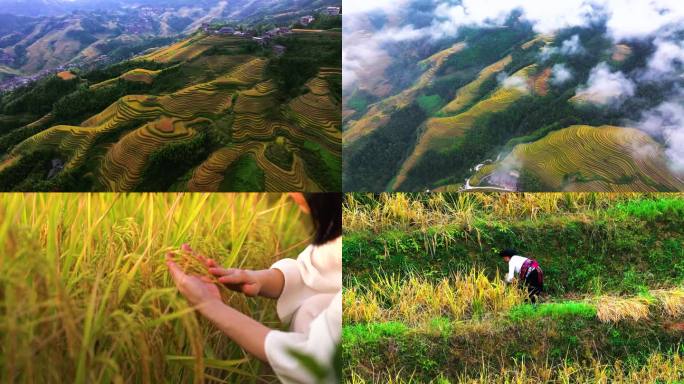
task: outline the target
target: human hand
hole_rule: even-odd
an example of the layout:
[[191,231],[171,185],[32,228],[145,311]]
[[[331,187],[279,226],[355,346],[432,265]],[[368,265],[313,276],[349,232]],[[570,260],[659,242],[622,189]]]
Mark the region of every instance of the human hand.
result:
[[220,293],[218,288],[211,280],[208,276],[202,277],[185,274],[182,270],[172,259],[172,253],[168,253],[166,259],[166,263],[176,286],[182,295],[193,305],[198,306],[217,301],[221,301]]
[[255,272],[250,270],[233,268],[225,268],[219,265],[215,260],[206,257],[196,252],[187,244],[182,244],[181,249],[186,252],[189,252],[202,262],[207,268],[210,274],[216,277],[218,281],[222,283],[228,288],[235,291],[240,292],[250,297],[254,297],[259,295],[262,288],[262,284]]

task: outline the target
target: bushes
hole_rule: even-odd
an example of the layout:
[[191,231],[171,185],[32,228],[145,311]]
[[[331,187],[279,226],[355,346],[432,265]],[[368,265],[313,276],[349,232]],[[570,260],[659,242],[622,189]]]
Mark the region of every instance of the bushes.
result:
[[136,191],[167,191],[181,177],[187,173],[195,166],[208,157],[210,150],[208,134],[201,132],[189,141],[185,142],[173,143],[166,145],[157,151],[152,153],[149,158],[140,184],[136,187]]
[[414,103],[393,113],[389,121],[368,135],[361,138],[349,147],[345,148],[344,169],[354,171],[345,173],[345,190],[364,191],[381,191],[386,190],[388,184],[398,171],[408,152],[414,145],[416,141],[419,127],[427,116],[421,107]]
[[286,47],[286,52],[281,56],[270,59],[267,69],[268,75],[276,80],[280,90],[289,97],[295,97],[302,93],[302,88],[307,81],[318,73],[319,67],[325,66],[341,68],[341,39],[326,36],[310,37],[292,37],[277,38],[276,43]]
[[331,191],[337,191],[341,190],[342,160],[334,155],[317,143],[309,141],[305,141],[299,154],[303,161],[305,168],[311,179],[315,180],[324,190]]
[[74,91],[80,82],[78,78],[70,80],[63,80],[55,76],[51,76],[33,85],[25,88],[21,88],[4,96],[0,102],[0,106],[2,113],[11,115],[27,113],[40,116],[50,112],[54,103],[67,94]]

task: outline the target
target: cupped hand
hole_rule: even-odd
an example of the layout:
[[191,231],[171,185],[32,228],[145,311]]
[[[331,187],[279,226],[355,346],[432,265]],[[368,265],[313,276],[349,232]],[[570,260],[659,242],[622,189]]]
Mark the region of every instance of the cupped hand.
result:
[[222,301],[218,287],[207,277],[202,277],[185,274],[182,270],[172,259],[172,253],[167,254],[166,263],[177,288],[184,297],[193,305],[197,306],[218,300]]
[[225,268],[221,266],[214,260],[197,253],[187,244],[183,244],[181,247],[182,250],[190,253],[196,257],[207,267],[209,272],[216,277],[218,281],[222,283],[228,288],[237,292],[241,292],[247,296],[252,297],[258,296],[261,291],[262,285],[254,271],[234,268]]

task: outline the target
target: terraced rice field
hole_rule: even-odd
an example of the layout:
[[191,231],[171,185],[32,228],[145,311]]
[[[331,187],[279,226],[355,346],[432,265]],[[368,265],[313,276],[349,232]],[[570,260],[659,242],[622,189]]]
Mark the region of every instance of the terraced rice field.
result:
[[187,185],[188,191],[218,191],[220,185],[229,166],[239,158],[248,153],[254,156],[259,167],[265,171],[265,177],[266,191],[291,191],[296,190],[321,191],[320,187],[313,181],[309,179],[305,171],[301,158],[295,154],[292,168],[288,170],[283,169],[271,162],[265,155],[267,144],[262,142],[251,142],[220,149],[215,152],[195,170]]
[[[556,190],[571,191],[608,191],[612,192],[633,191],[681,190],[684,186],[684,176],[670,173],[667,161],[659,144],[646,134],[635,129],[611,126],[594,127],[579,125],[553,132],[536,142],[518,145],[501,163],[517,164],[536,175],[548,186]],[[484,167],[477,176],[481,179],[488,173],[492,174],[492,168]]]
[[334,101],[327,84],[323,77],[320,76],[312,79],[306,84],[310,91],[292,100],[287,107],[290,116],[297,124],[303,132],[307,132],[307,136],[318,139],[324,143],[335,152],[340,153],[341,143],[341,133],[340,129],[341,119],[341,112],[338,104]]
[[538,74],[530,78],[530,86],[534,93],[541,96],[545,96],[548,92],[548,82],[552,74],[552,68],[546,68]]
[[483,83],[490,78],[500,72],[512,61],[512,57],[509,55],[493,64],[485,68],[481,71],[476,79],[458,90],[454,99],[446,105],[440,110],[440,114],[452,114],[460,111],[474,101],[477,96],[477,92]]
[[118,77],[113,78],[90,86],[91,89],[98,89],[116,83],[120,79],[127,81],[134,82],[139,82],[147,84],[151,84],[154,80],[157,75],[162,71],[158,70],[149,70],[141,68],[136,68],[125,73]]
[[108,150],[103,160],[99,177],[101,182],[108,190],[119,191],[125,191],[132,190],[139,182],[142,176],[148,159],[151,154],[165,145],[191,140],[197,133],[196,129],[191,128],[193,124],[209,121],[201,118],[188,122],[164,117],[149,123],[127,134]]
[[60,79],[67,81],[65,80],[71,80],[75,78],[77,76],[70,71],[64,71],[57,73],[57,75]]
[[[454,143],[454,139],[464,134],[473,124],[477,118],[486,114],[504,110],[513,103],[528,93],[518,88],[510,88],[500,87],[489,96],[483,99],[464,112],[453,116],[445,117],[435,117],[427,120],[424,131],[412,153],[403,164],[397,176],[393,185],[395,189],[404,182],[408,173],[417,163],[420,158],[429,150],[444,151],[451,149]],[[512,75],[526,79],[529,73],[535,69],[533,65],[520,70]]]
[[208,43],[203,43],[206,37],[201,35],[197,35],[181,41],[180,41],[165,48],[158,50],[146,55],[139,57],[139,59],[159,62],[163,63],[172,62],[188,61],[200,55],[207,50],[213,47],[212,42],[217,43],[214,41],[205,41]]
[[632,49],[629,45],[623,44],[618,44],[613,47],[613,51],[611,57],[612,60],[618,62],[622,62],[628,58],[631,54],[632,53]]
[[[194,191],[217,190],[227,184],[222,182],[227,170],[234,161],[247,154],[253,155],[257,165],[265,174],[265,189],[271,191],[322,190],[320,185],[306,171],[319,172],[303,161],[313,157],[301,155],[306,144],[314,143],[341,160],[341,118],[339,103],[340,96],[331,94],[329,80],[339,81],[342,75],[340,67],[320,67],[317,75],[305,82],[308,92],[285,101],[276,81],[267,74],[269,58],[260,51],[250,54],[244,54],[245,38],[196,35],[132,60],[140,60],[175,63],[170,69],[178,70],[180,78],[169,87],[172,91],[156,94],[125,95],[104,109],[86,118],[78,125],[58,125],[50,127],[15,146],[9,156],[2,160],[0,170],[13,166],[23,156],[41,149],[55,149],[64,154],[65,171],[73,170],[89,161],[94,162],[95,189],[131,191],[145,181],[147,167],[151,156],[168,145],[189,142],[201,131],[209,136],[218,135],[207,140],[209,158],[195,158],[188,164],[181,184]],[[120,80],[153,84],[163,70],[156,71],[135,68],[117,77],[91,85],[91,89],[105,87]],[[265,155],[267,148],[277,140],[293,157],[292,165],[274,164]],[[206,54],[213,46],[221,49]]]
[[345,131],[344,140],[345,143],[350,143],[355,141],[378,128],[389,120],[389,114],[393,111],[407,106],[414,100],[419,90],[429,84],[434,78],[437,72],[447,60],[451,56],[459,52],[465,48],[465,43],[458,43],[448,49],[441,51],[419,63],[427,69],[412,86],[398,94],[388,98],[371,106],[365,114],[359,120],[350,123],[349,128]]

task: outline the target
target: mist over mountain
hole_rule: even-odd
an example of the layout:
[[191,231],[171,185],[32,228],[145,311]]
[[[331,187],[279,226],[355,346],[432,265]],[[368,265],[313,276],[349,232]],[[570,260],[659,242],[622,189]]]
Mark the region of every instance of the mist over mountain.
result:
[[684,103],[684,3],[672,0],[635,1],[627,0],[566,0],[555,2],[531,0],[456,1],[422,0],[379,1],[371,2],[352,0],[345,3],[343,61],[345,170],[355,170],[343,176],[346,190],[492,190],[643,191],[684,189]]

